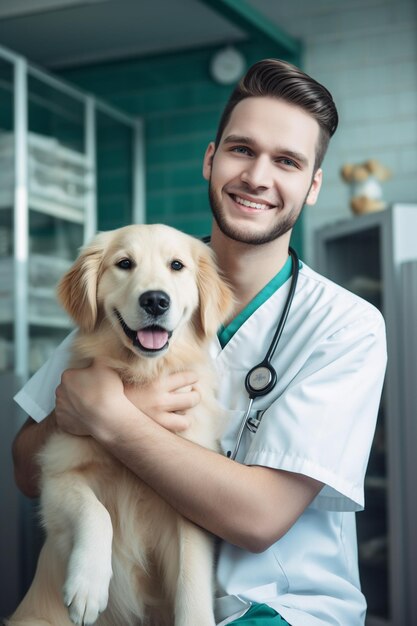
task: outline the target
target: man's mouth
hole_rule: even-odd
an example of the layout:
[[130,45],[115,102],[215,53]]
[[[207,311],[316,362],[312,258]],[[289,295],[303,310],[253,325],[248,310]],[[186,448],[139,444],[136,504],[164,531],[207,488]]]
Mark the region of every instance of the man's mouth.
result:
[[236,203],[248,208],[258,210],[267,210],[272,208],[272,205],[264,203],[258,202],[244,198],[235,194],[230,194],[231,197]]
[[173,333],[156,324],[152,324],[138,330],[133,330],[128,326],[119,312],[115,308],[114,310],[115,314],[125,334],[132,342],[135,347],[138,348],[144,352],[155,354],[165,349],[168,345],[169,340]]

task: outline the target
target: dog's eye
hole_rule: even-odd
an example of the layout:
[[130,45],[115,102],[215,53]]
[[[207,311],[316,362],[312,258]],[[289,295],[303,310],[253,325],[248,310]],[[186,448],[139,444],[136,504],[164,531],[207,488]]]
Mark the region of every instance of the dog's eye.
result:
[[182,270],[184,268],[184,264],[180,261],[176,259],[171,262],[171,269],[178,271]]
[[178,271],[182,270],[184,266],[182,262],[176,259],[171,262],[171,269]]
[[133,265],[133,263],[130,259],[126,258],[123,259],[116,263],[116,266],[124,270],[128,270],[132,269]]

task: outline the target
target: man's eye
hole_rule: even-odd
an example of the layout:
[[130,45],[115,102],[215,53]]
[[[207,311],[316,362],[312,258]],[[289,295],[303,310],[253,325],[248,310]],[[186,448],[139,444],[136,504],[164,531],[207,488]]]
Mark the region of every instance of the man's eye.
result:
[[238,154],[248,154],[250,153],[249,149],[244,146],[236,146],[232,148],[232,151]]
[[133,268],[133,263],[130,259],[126,258],[124,258],[116,263],[116,266],[124,270],[129,270]]
[[180,261],[176,259],[171,262],[171,269],[173,269],[175,271],[179,271],[183,269],[184,268],[184,264]]
[[284,165],[290,167],[297,167],[297,166],[296,162],[289,158],[284,157],[280,159],[280,162]]

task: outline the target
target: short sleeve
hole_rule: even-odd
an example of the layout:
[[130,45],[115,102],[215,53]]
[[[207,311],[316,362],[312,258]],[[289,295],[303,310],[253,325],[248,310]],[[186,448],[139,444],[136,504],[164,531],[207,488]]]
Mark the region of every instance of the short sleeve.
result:
[[51,356],[37,372],[31,377],[20,391],[15,395],[14,400],[24,411],[28,415],[38,422],[42,421],[53,409],[55,405],[55,391],[61,380],[61,376],[63,372],[69,365],[70,351],[73,340],[77,331],[72,331],[57,348]]
[[283,393],[264,414],[257,433],[250,446],[244,462],[250,465],[259,465],[304,474],[324,483],[324,487],[313,503],[316,508],[338,511],[360,511],[364,505],[364,479],[377,419],[386,363],[385,325],[381,315],[375,310],[371,310],[347,326],[334,333],[319,344]]

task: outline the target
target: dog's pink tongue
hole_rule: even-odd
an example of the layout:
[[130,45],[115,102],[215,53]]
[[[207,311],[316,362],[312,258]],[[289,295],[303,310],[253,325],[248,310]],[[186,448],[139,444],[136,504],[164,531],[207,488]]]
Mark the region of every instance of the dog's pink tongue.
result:
[[164,347],[168,340],[168,332],[164,330],[160,329],[146,329],[137,331],[137,338],[140,343],[144,348],[156,350]]

